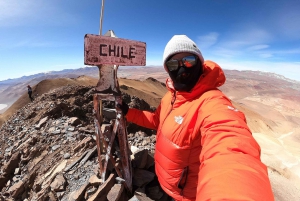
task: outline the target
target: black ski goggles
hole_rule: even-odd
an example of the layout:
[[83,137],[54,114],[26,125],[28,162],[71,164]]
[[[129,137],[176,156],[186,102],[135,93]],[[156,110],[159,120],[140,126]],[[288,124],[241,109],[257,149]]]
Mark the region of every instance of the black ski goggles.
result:
[[189,68],[195,66],[197,63],[197,57],[193,55],[188,55],[190,56],[186,56],[181,59],[172,59],[168,60],[165,64],[168,69],[170,72],[178,70],[179,67],[183,66],[187,68]]

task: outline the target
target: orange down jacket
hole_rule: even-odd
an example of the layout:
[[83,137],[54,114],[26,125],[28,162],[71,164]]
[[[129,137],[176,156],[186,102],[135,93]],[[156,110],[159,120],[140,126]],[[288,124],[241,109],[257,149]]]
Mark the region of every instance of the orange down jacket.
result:
[[221,86],[225,81],[225,77],[221,68],[215,63],[211,61],[205,61],[203,66],[204,72],[196,85],[191,92],[179,92],[174,90],[172,83],[168,78],[167,83],[168,91],[155,112],[149,112],[130,108],[125,118],[129,121],[148,128],[157,130],[157,134],[155,154],[155,168],[160,184],[164,191],[176,200],[195,200],[199,201],[216,200],[254,200],[252,201],[274,200],[266,167],[260,160],[260,147],[253,137],[251,132],[247,126],[244,114],[233,107],[231,102],[217,87]]

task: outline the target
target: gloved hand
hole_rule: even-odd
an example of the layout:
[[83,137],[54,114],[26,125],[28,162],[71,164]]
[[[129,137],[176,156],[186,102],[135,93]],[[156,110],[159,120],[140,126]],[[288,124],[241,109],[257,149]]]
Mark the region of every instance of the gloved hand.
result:
[[121,109],[124,116],[128,113],[129,105],[128,107],[128,103],[127,105],[123,100],[122,103],[123,104],[117,104],[117,107]]

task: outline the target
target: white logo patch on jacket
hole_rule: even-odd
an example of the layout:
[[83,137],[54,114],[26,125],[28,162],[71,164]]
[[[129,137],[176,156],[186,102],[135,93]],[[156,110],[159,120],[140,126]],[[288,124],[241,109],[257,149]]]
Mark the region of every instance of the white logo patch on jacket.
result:
[[232,110],[236,112],[239,111],[239,110],[231,106],[228,106],[228,109]]
[[181,124],[182,124],[184,118],[181,116],[175,116],[174,118],[176,123]]

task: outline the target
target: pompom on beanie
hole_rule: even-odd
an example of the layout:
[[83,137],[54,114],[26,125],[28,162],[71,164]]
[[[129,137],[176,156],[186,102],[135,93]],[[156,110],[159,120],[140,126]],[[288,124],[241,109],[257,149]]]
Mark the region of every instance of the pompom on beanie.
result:
[[194,41],[193,41],[185,35],[174,35],[167,44],[164,50],[163,59],[163,63],[166,70],[166,68],[165,63],[168,58],[173,55],[178,53],[187,52],[197,55],[202,63],[204,62],[204,59],[201,52],[198,48]]

